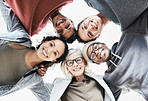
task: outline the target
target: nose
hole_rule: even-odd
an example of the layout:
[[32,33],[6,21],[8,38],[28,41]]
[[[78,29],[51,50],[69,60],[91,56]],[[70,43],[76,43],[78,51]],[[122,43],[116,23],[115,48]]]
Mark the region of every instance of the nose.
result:
[[95,25],[91,22],[90,21],[88,28],[89,29],[95,29]]
[[73,66],[77,66],[78,64],[76,62],[75,60]]
[[97,50],[93,50],[93,53],[97,54],[95,55],[97,56],[99,52],[98,49]]
[[52,52],[54,52],[54,48],[52,47],[48,47],[47,50],[47,54],[50,55],[51,55]]
[[58,27],[63,28],[65,25],[65,23],[63,22],[61,23],[60,23]]

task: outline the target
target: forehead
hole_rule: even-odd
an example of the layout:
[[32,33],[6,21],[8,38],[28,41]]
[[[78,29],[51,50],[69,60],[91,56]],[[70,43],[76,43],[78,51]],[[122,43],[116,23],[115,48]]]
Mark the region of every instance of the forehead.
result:
[[81,56],[78,52],[74,52],[70,54],[69,55],[67,59],[70,60],[74,59],[78,57],[82,57]]
[[51,40],[55,45],[55,47],[54,47],[56,51],[57,51],[61,54],[60,55],[64,53],[65,48],[65,44],[60,40],[58,39],[54,39],[56,40]]
[[93,45],[94,43],[90,45],[87,49],[87,55],[89,59],[90,57],[90,53],[91,55]]
[[88,32],[82,29],[82,23],[79,28],[78,34],[80,38],[84,41],[89,41],[91,38],[88,37],[87,33]]

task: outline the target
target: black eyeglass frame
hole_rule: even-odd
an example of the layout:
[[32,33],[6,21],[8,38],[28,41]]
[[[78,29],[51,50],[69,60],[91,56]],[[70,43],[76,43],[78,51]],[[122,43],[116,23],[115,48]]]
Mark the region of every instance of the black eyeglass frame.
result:
[[[73,60],[69,60],[65,62],[67,66],[71,67],[72,66],[73,66],[74,62],[74,61],[78,64],[82,63],[83,59],[83,57],[78,57],[74,59]],[[70,61],[72,62],[72,65],[70,65],[67,63]],[[78,62],[77,59],[81,59],[81,62]]]
[[[94,59],[96,59],[97,56],[95,52],[93,52],[98,50],[98,45],[102,43],[94,43],[92,47],[92,51],[91,52],[90,57],[89,59],[94,63],[101,63],[97,61],[94,61]],[[95,56],[95,58],[90,58],[93,56],[91,55],[94,54]],[[94,47],[94,45],[97,45],[97,48]]]

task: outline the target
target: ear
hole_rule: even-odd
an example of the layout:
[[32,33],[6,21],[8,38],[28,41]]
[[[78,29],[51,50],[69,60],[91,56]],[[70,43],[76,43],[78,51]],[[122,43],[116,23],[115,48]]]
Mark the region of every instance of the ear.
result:
[[101,44],[106,45],[105,43],[101,43]]
[[96,37],[99,38],[101,34],[101,33],[100,31],[100,34]]
[[100,65],[100,63],[95,63],[98,65]]
[[69,19],[72,24],[74,24],[74,22],[70,19]]
[[87,17],[83,19],[83,21],[87,19],[89,17]]
[[86,60],[84,60],[84,64],[86,67],[87,63]]

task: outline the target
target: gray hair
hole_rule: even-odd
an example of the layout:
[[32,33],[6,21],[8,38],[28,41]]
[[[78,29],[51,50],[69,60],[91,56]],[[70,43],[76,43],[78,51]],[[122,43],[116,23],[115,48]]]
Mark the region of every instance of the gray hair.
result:
[[87,62],[83,56],[81,50],[79,48],[75,49],[76,48],[72,48],[68,50],[68,52],[67,56],[63,62],[61,64],[61,69],[64,74],[67,80],[68,79],[72,79],[73,75],[67,70],[66,65],[66,61],[67,61],[69,56],[74,53],[77,53],[82,56],[84,60],[86,63],[84,74],[88,75],[92,75],[92,73],[91,68],[90,70]]

